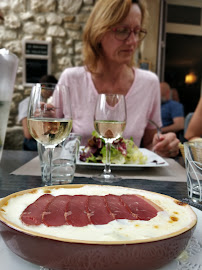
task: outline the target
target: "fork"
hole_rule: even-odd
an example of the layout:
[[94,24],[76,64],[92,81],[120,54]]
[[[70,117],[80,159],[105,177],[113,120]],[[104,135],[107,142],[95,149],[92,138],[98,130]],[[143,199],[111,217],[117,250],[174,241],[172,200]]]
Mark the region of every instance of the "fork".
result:
[[161,129],[162,128],[158,126],[153,120],[149,119],[148,118],[148,122],[156,127],[157,131],[158,140],[159,138],[160,140]]

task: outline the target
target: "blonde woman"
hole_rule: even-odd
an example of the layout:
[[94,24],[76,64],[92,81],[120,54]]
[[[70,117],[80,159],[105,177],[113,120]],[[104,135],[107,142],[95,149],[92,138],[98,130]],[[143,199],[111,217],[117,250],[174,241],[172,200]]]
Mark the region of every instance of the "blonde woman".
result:
[[146,148],[155,150],[159,155],[173,157],[178,154],[178,140],[174,133],[162,134],[158,139],[155,127],[148,123],[148,118],[154,121],[161,127],[160,98],[159,80],[154,73],[136,68],[133,61],[135,52],[147,33],[145,24],[147,16],[147,9],[143,0],[136,1],[126,0],[98,0],[85,26],[83,38],[83,45],[84,67],[67,68],[61,75],[59,82],[70,86],[73,112],[73,131],[82,135],[82,144],[85,144],[90,137],[93,130],[93,117],[95,104],[98,94],[103,93],[116,93],[125,95],[127,106],[127,122],[123,137],[128,138],[133,137],[137,146],[141,145]]

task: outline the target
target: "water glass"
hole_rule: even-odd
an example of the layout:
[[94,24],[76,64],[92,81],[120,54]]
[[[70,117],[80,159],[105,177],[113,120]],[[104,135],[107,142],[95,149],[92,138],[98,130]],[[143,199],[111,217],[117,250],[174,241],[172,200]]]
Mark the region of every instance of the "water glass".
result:
[[[79,149],[81,140],[81,136],[79,134],[71,133],[70,133],[66,140],[61,143],[56,147],[55,148],[53,152],[52,167],[52,180],[51,184],[53,185],[62,184],[67,184],[72,183],[74,176],[76,168],[76,163],[79,153]],[[42,144],[38,144],[38,150],[40,161],[41,168],[42,182],[45,184],[47,180],[47,175],[49,175],[50,166],[48,164],[48,152]]]
[[202,142],[186,142],[184,144],[185,160],[185,164],[187,176],[187,182],[188,194],[189,198],[193,200],[194,202],[202,204]]
[[46,171],[46,167],[48,163],[48,152],[47,150],[41,143],[37,142],[37,147],[38,153],[40,164],[41,172],[42,182],[44,185],[47,181],[46,177],[47,177]]

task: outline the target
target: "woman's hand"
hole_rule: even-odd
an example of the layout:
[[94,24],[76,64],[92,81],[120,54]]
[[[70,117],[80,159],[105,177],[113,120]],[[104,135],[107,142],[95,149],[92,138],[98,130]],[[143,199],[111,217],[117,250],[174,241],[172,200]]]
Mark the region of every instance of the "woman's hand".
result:
[[160,134],[160,137],[158,138],[157,134],[154,135],[153,140],[153,151],[162,156],[163,157],[174,157],[178,155],[179,151],[179,142],[180,142],[177,138],[175,133],[171,132],[164,134]]

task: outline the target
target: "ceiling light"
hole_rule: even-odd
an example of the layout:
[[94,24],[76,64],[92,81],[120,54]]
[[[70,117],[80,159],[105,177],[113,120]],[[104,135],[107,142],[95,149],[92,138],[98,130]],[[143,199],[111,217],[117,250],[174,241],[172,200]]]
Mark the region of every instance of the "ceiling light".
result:
[[192,72],[191,72],[185,76],[185,83],[188,84],[192,84],[196,82],[197,80],[197,76]]

